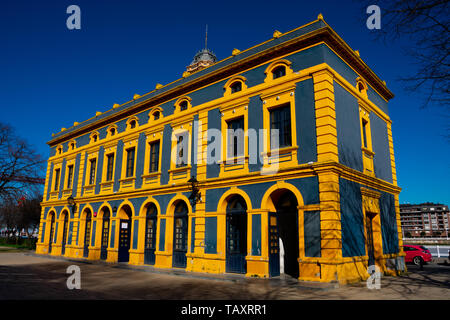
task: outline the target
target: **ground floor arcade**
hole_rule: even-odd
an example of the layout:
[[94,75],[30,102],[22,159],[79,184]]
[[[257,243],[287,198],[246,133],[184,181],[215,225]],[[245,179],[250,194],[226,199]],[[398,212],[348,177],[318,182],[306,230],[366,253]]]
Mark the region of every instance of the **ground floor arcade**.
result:
[[[365,279],[369,276],[367,270],[369,265],[377,265],[381,272],[394,274],[405,269],[398,234],[400,230],[397,218],[398,204],[398,195],[388,195],[391,200],[386,207],[381,193],[361,185],[355,187],[337,176],[319,176],[317,196],[309,190],[306,183],[296,183],[289,181],[278,181],[269,186],[242,187],[202,190],[203,201],[193,204],[186,193],[179,193],[141,197],[139,202],[132,198],[92,203],[80,203],[76,209],[66,206],[43,207],[37,253],[111,262],[127,262],[134,265],[152,265],[159,268],[181,268],[194,272],[223,273],[238,273],[251,277],[277,277],[283,272],[301,280],[329,282],[334,281],[344,282]],[[334,193],[325,188],[332,188]]]

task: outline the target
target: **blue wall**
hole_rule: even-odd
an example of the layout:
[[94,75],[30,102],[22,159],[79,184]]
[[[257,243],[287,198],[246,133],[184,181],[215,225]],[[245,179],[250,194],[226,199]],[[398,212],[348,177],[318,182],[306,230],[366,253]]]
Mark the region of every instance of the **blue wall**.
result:
[[379,202],[380,202],[380,217],[382,234],[383,252],[384,254],[399,253],[398,238],[397,223],[396,219],[395,206],[395,199],[393,195],[388,193],[383,192],[381,195]]
[[366,254],[365,246],[364,225],[362,206],[362,197],[359,184],[357,183],[340,178],[339,180],[340,196],[342,243],[342,251],[343,257],[362,256]]
[[[340,178],[340,195],[341,217],[342,241],[342,248],[344,257],[358,256],[365,255],[365,248],[364,225],[362,206],[361,184],[350,181]],[[399,249],[398,244],[398,237],[395,207],[395,200],[394,195],[376,190],[382,194],[379,200],[380,210],[380,217],[382,240],[383,254],[398,253]]]
[[305,252],[305,256],[310,257],[321,257],[321,238],[320,215],[320,211],[304,211],[304,238]]
[[359,110],[359,106],[356,98],[334,81],[335,104],[336,112],[336,123],[338,147],[338,152],[339,162],[349,167],[362,172],[363,170],[363,163],[361,145],[361,138]]
[[[351,85],[356,85],[356,79],[358,76],[355,71],[351,68],[342,60],[330,49],[326,46],[323,46],[323,50],[324,58],[325,62],[329,65],[348,81]],[[368,92],[368,98],[384,112],[388,115],[388,103],[378,94],[369,86]]]
[[392,171],[390,157],[389,142],[388,138],[387,125],[385,121],[380,118],[376,115],[372,113],[370,116],[370,126],[371,130],[372,144],[373,152],[375,153],[373,163],[374,161],[374,169],[376,177],[391,183],[393,182],[392,177]]
[[297,83],[295,94],[297,134],[298,154],[298,160],[299,164],[317,161],[317,148],[316,125],[315,111],[314,88],[313,79],[309,79],[304,81]]
[[212,254],[216,254],[217,252],[217,217],[206,217],[205,220],[205,253]]

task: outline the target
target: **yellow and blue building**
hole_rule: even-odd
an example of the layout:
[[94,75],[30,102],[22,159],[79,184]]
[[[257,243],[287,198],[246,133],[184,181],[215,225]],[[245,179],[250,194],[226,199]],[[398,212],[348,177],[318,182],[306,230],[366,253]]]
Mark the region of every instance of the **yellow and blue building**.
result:
[[51,140],[37,249],[36,253],[83,259],[153,266],[157,268],[182,268],[190,272],[240,273],[246,276],[274,277],[283,272],[301,280],[344,283],[368,278],[368,266],[376,264],[384,273],[392,274],[405,270],[403,257],[397,181],[388,101],[394,97],[386,85],[319,15],[317,20],[286,33],[275,31],[271,39],[243,51],[234,49],[231,56],[220,61],[207,49],[200,51],[180,79],[166,85],[157,84],[154,90],[108,110],[53,135]]

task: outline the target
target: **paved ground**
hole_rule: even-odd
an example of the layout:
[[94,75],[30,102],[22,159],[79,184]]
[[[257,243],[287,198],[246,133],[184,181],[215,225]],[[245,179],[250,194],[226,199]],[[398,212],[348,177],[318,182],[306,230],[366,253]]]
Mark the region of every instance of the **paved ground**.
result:
[[[382,277],[380,290],[368,290],[365,282],[344,286],[298,282],[291,279],[272,280],[262,279],[251,279],[233,276],[214,278],[210,275],[158,270],[147,267],[130,267],[121,264],[111,265],[66,260],[37,256],[30,252],[13,252],[5,251],[0,253],[0,300],[45,299],[81,299],[86,300],[99,299],[132,300],[136,299],[191,300],[242,300],[315,300],[319,299],[348,300],[354,299],[395,300],[406,300],[427,299],[450,300],[450,266],[436,263],[426,265],[422,272],[417,266],[409,265],[409,275],[395,277]],[[81,272],[81,290],[68,290],[66,284],[69,275],[66,271],[69,265],[79,265]]]

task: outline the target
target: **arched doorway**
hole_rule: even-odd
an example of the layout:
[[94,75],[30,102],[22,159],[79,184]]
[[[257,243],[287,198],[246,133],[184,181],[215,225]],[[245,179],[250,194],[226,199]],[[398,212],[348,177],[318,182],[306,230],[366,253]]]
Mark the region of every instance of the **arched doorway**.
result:
[[181,200],[176,203],[175,207],[174,216],[174,227],[173,254],[173,267],[185,268],[186,266],[187,241],[188,239],[188,209],[187,204]]
[[119,239],[118,258],[118,262],[128,262],[129,260],[130,239],[131,231],[131,223],[132,211],[130,205],[124,205],[119,211],[120,222],[119,229]]
[[[299,278],[299,265],[298,261],[299,255],[298,211],[298,202],[296,197],[290,190],[282,189],[275,192],[271,195],[271,199],[274,206],[275,211],[269,212],[269,270],[270,276],[276,276],[280,274],[280,264],[284,265],[284,273],[289,275],[295,278]],[[284,251],[284,257],[281,256],[283,261],[280,260],[280,251]],[[281,244],[285,248],[279,248]],[[279,241],[280,237],[282,241]]]
[[56,213],[52,212],[50,214],[50,227],[49,238],[49,242],[48,253],[51,253],[52,249],[53,238],[54,234],[55,222],[55,214]]
[[68,219],[68,215],[69,215],[67,211],[64,211],[63,214],[64,215],[63,222],[62,241],[61,246],[62,244],[61,251],[61,255],[64,255],[65,253],[65,248],[67,240]]
[[146,219],[145,239],[144,258],[144,264],[154,265],[155,261],[156,240],[157,222],[157,209],[155,204],[151,203],[147,206]]
[[247,238],[247,206],[245,201],[240,195],[234,195],[228,200],[226,211],[226,272],[235,273],[246,273]]
[[106,260],[107,258],[107,252],[109,237],[110,216],[110,212],[109,208],[105,207],[103,210],[102,223],[101,244],[100,257],[101,260]]
[[92,222],[91,213],[90,209],[87,209],[86,212],[85,229],[83,257],[87,258],[89,255],[89,246],[91,234],[91,228]]

